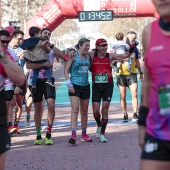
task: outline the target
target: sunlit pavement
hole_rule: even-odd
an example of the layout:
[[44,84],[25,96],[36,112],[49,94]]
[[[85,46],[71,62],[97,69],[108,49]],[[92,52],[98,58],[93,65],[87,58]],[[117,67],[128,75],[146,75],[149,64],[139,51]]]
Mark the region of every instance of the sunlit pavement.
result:
[[[124,123],[122,120],[123,118],[123,114],[119,102],[119,94],[117,86],[114,88],[113,97],[118,101],[111,105],[109,112],[109,122],[106,131],[106,137],[109,141],[106,143],[100,143],[98,138],[95,137],[96,128],[96,124],[93,117],[91,104],[89,105],[88,120],[88,127],[87,132],[94,141],[89,143],[81,141],[81,132],[80,115],[77,132],[77,144],[74,146],[67,144],[71,134],[70,121],[70,113],[71,109],[68,105],[70,104],[67,93],[67,89],[64,82],[63,69],[62,67],[55,72],[56,86],[56,92],[57,96],[56,101],[56,116],[52,132],[52,137],[55,145],[47,146],[44,143],[40,146],[34,146],[33,143],[36,137],[35,125],[33,119],[33,108],[31,114],[31,127],[25,127],[25,117],[26,113],[24,108],[19,125],[22,131],[22,133],[18,135],[13,135],[11,138],[12,144],[11,148],[7,153],[6,170],[58,170],[127,170],[137,170],[139,166],[140,150],[137,138],[137,123],[131,121],[133,114],[131,105],[128,105],[129,122]],[[43,141],[46,133],[45,127],[47,126],[47,109],[45,105],[42,123],[43,128],[42,133]]]
[[[7,152],[6,170],[25,170],[29,169],[42,170],[53,170],[57,169],[62,170],[104,170],[102,169],[111,170],[134,170],[138,169],[139,165],[140,149],[138,145],[137,134],[137,124],[131,121],[132,115],[133,115],[131,106],[128,104],[129,122],[125,123],[122,122],[123,115],[121,109],[119,105],[111,105],[109,113],[109,122],[106,131],[106,137],[109,141],[106,143],[100,143],[98,139],[95,137],[96,127],[93,117],[92,112],[91,106],[89,106],[89,120],[87,132],[94,141],[89,143],[81,141],[81,131],[80,122],[78,127],[77,134],[77,143],[75,146],[71,146],[68,142],[71,133],[70,130],[70,107],[56,107],[56,116],[54,126],[52,132],[52,137],[54,141],[54,145],[46,146],[44,143],[40,146],[34,146],[33,143],[36,136],[35,127],[21,127],[22,134],[18,135],[13,135],[11,139],[12,141],[12,145],[10,151]],[[45,108],[43,119],[43,125],[46,125],[47,109]],[[25,110],[21,118],[21,125],[24,124],[25,118]],[[45,136],[46,130],[42,130],[42,134],[43,140]],[[33,126],[33,114],[31,117],[32,124]],[[78,120],[80,121],[80,115]]]

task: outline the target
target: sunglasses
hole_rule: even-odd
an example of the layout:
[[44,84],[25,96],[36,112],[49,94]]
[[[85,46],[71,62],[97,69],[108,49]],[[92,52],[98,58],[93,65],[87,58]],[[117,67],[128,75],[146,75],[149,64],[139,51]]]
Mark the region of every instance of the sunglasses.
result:
[[107,44],[102,44],[98,46],[104,47],[107,47],[109,45]]
[[3,44],[7,44],[11,41],[7,40],[1,40],[1,43]]

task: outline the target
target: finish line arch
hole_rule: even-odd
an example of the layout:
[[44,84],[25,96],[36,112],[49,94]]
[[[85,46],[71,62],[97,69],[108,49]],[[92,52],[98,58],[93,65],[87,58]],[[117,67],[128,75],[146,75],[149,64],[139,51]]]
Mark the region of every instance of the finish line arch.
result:
[[[84,11],[85,5],[84,6],[85,3],[83,2],[87,1],[91,2],[92,0],[91,1],[87,0],[49,0],[46,5],[43,6],[41,10],[26,23],[26,37],[28,37],[28,31],[31,26],[36,26],[42,29],[42,28],[47,27],[51,29],[52,31],[58,26],[66,19],[74,19],[78,18],[78,11]],[[97,10],[113,10],[113,12],[114,18],[133,17],[156,17],[156,12],[151,0],[128,0],[124,1],[120,0],[93,0],[93,2],[95,1],[100,3],[99,6],[100,9]]]

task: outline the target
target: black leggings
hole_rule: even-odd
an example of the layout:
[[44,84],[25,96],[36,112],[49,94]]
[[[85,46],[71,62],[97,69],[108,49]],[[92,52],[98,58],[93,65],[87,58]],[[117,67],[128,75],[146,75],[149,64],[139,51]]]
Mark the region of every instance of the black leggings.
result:
[[7,118],[6,107],[5,96],[5,92],[3,89],[0,93],[0,127],[8,128],[7,127]]

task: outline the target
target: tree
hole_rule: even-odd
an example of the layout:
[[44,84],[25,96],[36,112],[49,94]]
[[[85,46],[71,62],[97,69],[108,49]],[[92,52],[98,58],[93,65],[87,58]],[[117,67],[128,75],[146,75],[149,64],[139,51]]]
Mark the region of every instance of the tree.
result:
[[[1,0],[2,16],[2,22],[4,26],[5,26],[9,25],[8,21],[20,21],[20,29],[25,31],[26,30],[25,25],[26,27],[26,22],[40,10],[46,4],[48,0],[11,0]],[[79,30],[79,29],[76,22],[73,20],[65,20],[64,22],[53,31],[52,38],[53,42],[57,44],[60,48],[61,44],[64,44],[66,40],[66,34],[68,38],[70,36],[67,34],[74,34],[78,32]]]
[[40,10],[42,6],[46,4],[48,0],[14,0],[1,0],[1,6],[2,18],[2,22],[5,26],[9,25],[8,21],[20,21],[21,30],[24,30],[24,25],[28,19],[29,19],[34,15]]
[[[79,27],[78,27],[76,22],[74,20],[68,19],[64,21],[63,22],[63,23],[56,28],[53,32],[53,37],[55,37],[54,39],[54,43],[56,43],[56,44],[60,49],[62,44],[64,44],[62,45],[69,43],[67,42],[71,40],[69,39],[74,39],[76,42],[78,37],[73,35],[78,34],[79,30]],[[71,44],[73,47],[73,42]]]
[[116,33],[121,32],[125,35],[128,33],[126,32],[132,31],[136,32],[138,36],[137,37],[138,41],[141,42],[141,39],[142,31],[145,25],[146,25],[154,20],[154,18],[116,18],[112,21],[108,21],[106,24],[106,22],[102,22],[99,24],[99,28],[98,28],[101,34],[102,34],[109,38],[114,38],[116,34]]

